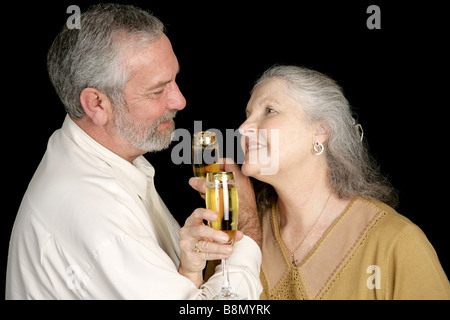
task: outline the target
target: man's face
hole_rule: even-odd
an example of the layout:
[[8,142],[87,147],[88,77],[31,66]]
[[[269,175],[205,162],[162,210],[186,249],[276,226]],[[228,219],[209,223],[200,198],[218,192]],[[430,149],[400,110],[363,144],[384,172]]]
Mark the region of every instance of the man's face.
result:
[[131,79],[125,86],[123,94],[125,101],[125,106],[116,106],[114,114],[114,128],[118,134],[135,148],[146,152],[163,150],[170,145],[172,133],[175,127],[173,119],[177,111],[185,108],[186,102],[175,81],[179,68],[178,62],[168,38],[163,34],[156,42],[142,50],[135,51],[126,59],[125,68],[131,71]]

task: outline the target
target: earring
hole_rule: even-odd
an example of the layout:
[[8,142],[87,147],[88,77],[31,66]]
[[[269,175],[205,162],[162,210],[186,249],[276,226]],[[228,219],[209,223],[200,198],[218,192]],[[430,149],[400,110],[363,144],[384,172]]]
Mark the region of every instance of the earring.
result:
[[313,151],[314,149],[313,154],[314,154],[318,156],[322,154],[324,152],[324,148],[323,144],[318,141],[315,141],[313,147]]

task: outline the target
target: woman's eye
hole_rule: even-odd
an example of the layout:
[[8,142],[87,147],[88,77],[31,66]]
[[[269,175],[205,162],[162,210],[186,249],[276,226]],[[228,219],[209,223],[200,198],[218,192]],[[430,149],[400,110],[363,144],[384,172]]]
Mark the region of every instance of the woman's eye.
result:
[[274,109],[270,108],[266,108],[266,114],[276,113],[276,111]]

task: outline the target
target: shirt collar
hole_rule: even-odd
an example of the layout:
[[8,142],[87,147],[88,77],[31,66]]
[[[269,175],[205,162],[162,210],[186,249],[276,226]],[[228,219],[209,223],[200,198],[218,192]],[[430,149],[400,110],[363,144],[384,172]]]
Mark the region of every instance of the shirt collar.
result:
[[146,198],[147,190],[147,178],[153,178],[155,173],[153,166],[142,156],[138,157],[131,163],[111,151],[100,144],[91,137],[83,130],[82,130],[67,114],[62,127],[62,131],[78,145],[83,150],[99,158],[108,164],[113,170],[120,180],[124,182],[132,188],[135,193],[142,199]]

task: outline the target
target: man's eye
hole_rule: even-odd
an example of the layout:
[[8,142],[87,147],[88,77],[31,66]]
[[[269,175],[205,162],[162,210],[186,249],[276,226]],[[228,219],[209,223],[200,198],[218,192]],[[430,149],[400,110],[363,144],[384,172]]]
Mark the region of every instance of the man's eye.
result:
[[266,107],[266,114],[276,113],[277,112],[273,109],[268,107],[267,109]]
[[155,92],[153,92],[149,94],[149,97],[154,98],[160,96],[164,91],[164,89],[160,90]]

